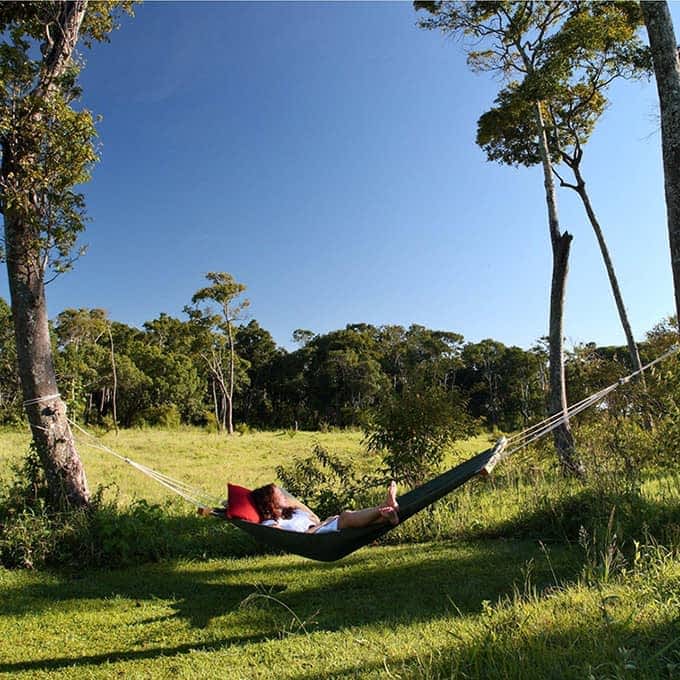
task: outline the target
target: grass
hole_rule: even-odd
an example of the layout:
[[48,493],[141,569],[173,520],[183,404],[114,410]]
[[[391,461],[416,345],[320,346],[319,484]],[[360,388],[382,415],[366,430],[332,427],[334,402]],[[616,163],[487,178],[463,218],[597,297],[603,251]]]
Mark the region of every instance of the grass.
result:
[[[286,463],[291,457],[308,455],[314,443],[320,440],[331,453],[355,456],[361,451],[361,434],[358,430],[339,433],[319,433],[286,431],[259,433],[231,437],[195,428],[187,428],[171,432],[151,429],[122,430],[117,437],[114,432],[98,432],[94,440],[76,432],[76,441],[87,472],[90,487],[113,484],[117,487],[122,503],[142,497],[152,502],[163,502],[169,492],[111,455],[96,448],[92,444],[103,445],[118,453],[170,476],[179,479],[218,497],[225,496],[227,480],[253,487],[272,482],[276,465]],[[28,433],[0,432],[0,467],[6,476],[9,463],[20,460],[26,451],[30,440]]]
[[[293,556],[255,555],[236,557],[254,551],[254,547],[235,552],[230,526],[196,518],[178,506],[159,520],[158,530],[175,532],[181,543],[183,532],[202,531],[226,557],[207,558],[197,551],[192,560],[179,559],[116,570],[0,571],[0,678],[294,678],[298,680],[354,678],[680,678],[680,562],[671,545],[635,544],[622,528],[616,537],[616,512],[607,532],[572,535],[599,500],[577,486],[557,485],[547,470],[520,459],[503,467],[488,481],[468,484],[430,513],[422,513],[388,536],[400,543],[367,547],[336,564],[318,564]],[[166,433],[149,430],[103,435],[104,443],[132,458],[220,495],[227,479],[253,485],[271,480],[275,465],[308,454],[315,440],[334,453],[357,459],[361,451],[360,433],[256,433],[230,439],[194,430]],[[92,486],[115,479],[123,499],[162,500],[166,492],[122,463],[80,446]],[[680,518],[680,484],[673,475],[651,477],[645,484],[646,515],[669,527]],[[23,455],[28,437],[15,433],[0,433],[0,462],[3,466]],[[486,447],[485,437],[466,444],[466,453]],[[362,459],[367,468],[377,461]],[[626,542],[625,556],[617,549]]]
[[0,572],[2,629],[0,671],[14,678],[217,677],[256,678],[435,678],[454,677],[505,678],[672,677],[679,668],[678,630],[680,567],[672,560],[658,562],[653,581],[636,579],[595,588],[578,583],[574,553],[564,547],[545,553],[535,542],[486,542],[482,543],[426,544],[415,550],[399,546],[365,550],[336,565],[319,565],[291,557],[264,557],[196,563],[175,562],[118,571],[68,575]]

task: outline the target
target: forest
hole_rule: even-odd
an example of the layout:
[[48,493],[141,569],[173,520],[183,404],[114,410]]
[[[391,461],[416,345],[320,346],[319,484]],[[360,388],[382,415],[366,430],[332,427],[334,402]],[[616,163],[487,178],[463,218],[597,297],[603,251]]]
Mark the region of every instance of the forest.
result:
[[[544,338],[527,350],[490,339],[469,343],[460,333],[411,326],[348,324],[345,328],[317,335],[307,330],[296,330],[292,338],[298,346],[293,352],[277,346],[270,333],[253,319],[233,325],[233,427],[238,431],[282,429],[326,430],[330,428],[359,427],[379,405],[409,392],[444,394],[479,429],[510,431],[522,429],[548,416],[548,353]],[[230,353],[229,335],[219,318],[208,326],[203,318],[178,319],[162,313],[139,329],[109,319],[103,309],[67,310],[58,314],[50,325],[58,382],[70,412],[85,424],[106,428],[193,425],[228,432],[227,405]],[[565,363],[570,400],[574,402],[634,370],[626,346],[601,347],[589,342],[568,352]],[[22,412],[9,305],[0,299],[0,422],[7,425],[21,422]],[[643,362],[650,361],[674,343],[675,318],[660,321],[639,345]]]

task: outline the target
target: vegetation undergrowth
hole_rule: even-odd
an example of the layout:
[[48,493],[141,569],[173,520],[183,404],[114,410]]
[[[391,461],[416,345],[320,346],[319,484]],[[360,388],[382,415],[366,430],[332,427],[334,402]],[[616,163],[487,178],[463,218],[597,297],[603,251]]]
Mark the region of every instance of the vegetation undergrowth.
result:
[[[680,477],[655,468],[636,476],[635,483],[615,470],[603,470],[585,480],[565,480],[553,466],[548,449],[521,450],[490,477],[471,482],[386,535],[381,542],[394,545],[444,540],[469,540],[485,538],[534,539],[548,544],[567,543],[578,545],[584,536],[595,537],[613,533],[617,535],[617,549],[629,556],[635,545],[652,539],[663,545],[676,545],[680,535]],[[15,472],[14,481],[0,484],[0,563],[7,567],[117,567],[174,558],[205,559],[222,556],[237,557],[267,551],[228,523],[198,518],[192,507],[177,499],[154,500],[143,495],[122,499],[118,483],[100,484],[88,510],[65,513],[50,512],[41,493],[41,470],[33,454]],[[355,452],[337,450],[343,435],[335,433],[300,441],[301,454],[286,456],[276,468],[277,480],[325,516],[346,508],[372,505],[381,498],[387,477],[377,458],[370,464]],[[481,436],[462,446],[458,454],[450,450],[446,465],[452,464],[489,445],[494,436]],[[248,450],[248,439],[263,441],[260,434],[239,436],[239,446]],[[212,480],[221,464],[221,454],[212,453]],[[171,436],[176,441],[184,435],[176,430]],[[187,439],[196,437],[196,432],[186,432]],[[193,467],[190,455],[184,466]],[[311,452],[303,450],[312,441]]]

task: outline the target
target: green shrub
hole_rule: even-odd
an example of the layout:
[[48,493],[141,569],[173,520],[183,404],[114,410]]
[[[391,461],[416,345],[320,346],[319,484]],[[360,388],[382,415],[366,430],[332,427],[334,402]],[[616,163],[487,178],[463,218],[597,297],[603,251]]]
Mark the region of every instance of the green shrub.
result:
[[312,455],[304,459],[296,458],[288,465],[277,466],[276,473],[284,488],[312,508],[322,518],[338,513],[347,508],[355,508],[365,500],[367,489],[376,485],[377,479],[365,475],[360,476],[354,464],[350,462],[345,462],[334,456],[317,443],[313,448]]
[[14,479],[0,486],[0,567],[35,569],[46,567],[118,567],[144,563],[172,557],[201,558],[252,553],[255,549],[252,541],[228,525],[205,520],[186,512],[186,506],[174,501],[161,505],[139,500],[121,508],[114,486],[100,487],[94,495],[88,508],[59,512],[50,511],[46,502],[44,478],[35,452],[31,449],[23,464],[14,471]]
[[156,406],[150,407],[139,412],[133,417],[133,426],[137,427],[154,426],[160,427],[164,429],[177,430],[181,425],[181,415],[178,408],[175,404],[163,404]]
[[411,485],[417,485],[432,475],[440,466],[446,449],[453,441],[477,434],[478,426],[466,412],[466,403],[457,391],[448,391],[436,386],[415,385],[406,387],[401,393],[391,395],[369,416],[364,425],[365,441],[369,450],[381,453],[385,465],[393,478]]

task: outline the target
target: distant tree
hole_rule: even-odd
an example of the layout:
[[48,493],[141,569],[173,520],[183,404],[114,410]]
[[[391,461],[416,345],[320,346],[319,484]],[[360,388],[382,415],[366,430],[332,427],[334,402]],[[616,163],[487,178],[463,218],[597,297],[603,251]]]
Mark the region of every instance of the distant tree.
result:
[[640,3],[650,43],[660,105],[665,192],[670,250],[675,295],[676,317],[680,319],[680,60],[677,42],[668,5],[665,0],[644,0]]
[[379,362],[379,350],[376,327],[366,324],[349,324],[344,329],[317,336],[302,349],[307,351],[304,373],[309,389],[310,408],[314,411],[318,426],[322,423],[343,426],[358,424],[363,411],[373,404],[378,395],[386,385],[385,377]]
[[66,309],[55,318],[54,327],[59,352],[55,362],[58,380],[62,388],[62,395],[67,401],[71,410],[79,416],[88,414],[94,406],[93,398],[95,394],[99,395],[97,410],[101,414],[109,397],[109,389],[111,374],[111,364],[102,340],[107,336],[109,323],[104,309]]
[[518,347],[513,346],[506,348],[501,359],[500,371],[502,378],[501,395],[502,393],[501,424],[504,429],[509,431],[525,428],[544,417],[546,393],[544,387],[542,358],[536,353],[532,351],[526,351]]
[[292,338],[295,343],[302,347],[308,344],[315,336],[315,335],[312,331],[304,329],[297,329],[293,331]]
[[96,161],[94,119],[87,109],[72,106],[80,93],[77,80],[82,60],[75,58],[76,44],[106,40],[120,9],[130,11],[131,2],[5,2],[0,4],[0,150],[0,207],[4,220],[4,239],[21,384],[34,442],[46,476],[50,502],[54,507],[83,506],[89,503],[89,492],[81,460],[77,454],[62,402],[59,398],[50,341],[44,287],[47,279],[69,268],[74,261],[73,246],[84,225],[84,198],[74,188],[88,180],[91,165]]
[[[246,289],[246,285],[236,282],[232,275],[224,272],[209,272],[206,276],[211,285],[198,290],[192,297],[193,307],[186,307],[185,311],[194,323],[205,329],[210,343],[200,352],[211,374],[214,386],[219,392],[223,404],[220,422],[230,435],[234,433],[233,416],[233,404],[239,364],[235,343],[235,323],[241,319],[242,312],[249,306],[249,300],[240,299]],[[211,303],[217,304],[217,314],[213,308]]]
[[0,297],[0,424],[13,422],[20,417],[21,411],[20,389],[16,355],[16,348],[11,310],[8,304]]
[[269,332],[261,327],[254,318],[248,324],[238,327],[236,331],[235,346],[237,355],[247,363],[247,370],[248,380],[242,385],[241,405],[240,412],[244,421],[250,424],[254,422],[261,426],[266,425],[272,414],[272,403],[270,389],[270,385],[272,378],[272,366],[275,358],[281,352]]
[[427,375],[426,381],[430,384],[438,384],[445,389],[453,385],[455,381],[456,372],[461,366],[461,351],[463,344],[463,336],[455,332],[432,330],[413,323],[407,330],[400,326],[387,325],[379,328],[377,336],[381,364],[394,389],[399,390],[416,376],[420,379]]
[[465,371],[470,374],[466,381],[470,400],[475,406],[473,413],[479,416],[484,416],[489,426],[496,427],[500,424],[502,413],[502,360],[507,348],[500,342],[490,339],[485,339],[478,343],[469,343],[463,348],[462,359]]

